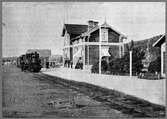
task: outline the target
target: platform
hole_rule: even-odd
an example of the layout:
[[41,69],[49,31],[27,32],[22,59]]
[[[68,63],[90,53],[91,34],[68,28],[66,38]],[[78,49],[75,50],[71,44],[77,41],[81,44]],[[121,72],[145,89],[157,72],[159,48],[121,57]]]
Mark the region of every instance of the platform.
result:
[[165,92],[166,88],[165,84],[166,85],[165,79],[157,80],[153,80],[139,79],[136,77],[123,76],[113,75],[104,75],[94,74],[78,69],[74,69],[66,68],[60,67],[62,68],[49,69],[45,70],[44,68],[42,71],[43,73],[54,76],[60,77],[65,79],[78,81],[81,82],[85,82],[103,87],[110,89],[112,89],[140,98],[149,101],[149,102],[165,106],[166,93]]

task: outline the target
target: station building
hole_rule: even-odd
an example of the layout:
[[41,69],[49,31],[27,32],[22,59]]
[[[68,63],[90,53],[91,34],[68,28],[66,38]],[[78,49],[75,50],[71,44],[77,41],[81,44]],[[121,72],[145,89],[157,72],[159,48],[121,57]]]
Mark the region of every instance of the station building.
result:
[[97,21],[89,20],[88,23],[88,25],[74,24],[64,24],[62,32],[62,37],[64,37],[63,57],[63,59],[64,65],[65,65],[67,61],[72,61],[73,65],[73,67],[75,67],[79,59],[81,58],[83,62],[83,69],[86,70],[90,71],[91,67],[93,64],[101,61],[103,57],[107,57],[111,55],[108,52],[109,48],[112,49],[112,54],[114,54],[114,57],[117,58],[119,57],[120,59],[124,54],[124,43],[123,41],[128,38],[123,34],[111,26],[106,22],[105,22],[101,25],[99,25]]
[[153,44],[153,47],[160,47],[161,49],[161,76],[164,77],[165,77],[165,67],[166,63],[165,59],[166,47],[166,35],[162,35],[162,37]]

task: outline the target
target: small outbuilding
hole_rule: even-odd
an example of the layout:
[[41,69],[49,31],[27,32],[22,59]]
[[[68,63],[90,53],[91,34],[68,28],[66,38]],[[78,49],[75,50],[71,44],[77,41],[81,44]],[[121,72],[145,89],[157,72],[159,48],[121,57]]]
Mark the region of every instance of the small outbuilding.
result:
[[166,34],[162,35],[162,37],[153,44],[153,47],[161,47],[161,76],[164,77],[165,77],[165,70],[166,60],[165,56],[166,50],[166,41],[165,43],[166,39],[166,35],[164,35]]

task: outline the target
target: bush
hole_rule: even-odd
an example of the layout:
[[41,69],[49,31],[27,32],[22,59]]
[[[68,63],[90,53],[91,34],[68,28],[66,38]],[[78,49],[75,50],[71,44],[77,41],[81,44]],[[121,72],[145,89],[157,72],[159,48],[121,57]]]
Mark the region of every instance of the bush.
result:
[[[107,61],[103,60],[101,62],[101,69],[102,73],[105,73],[108,69],[108,65]],[[92,66],[91,71],[93,73],[99,73],[99,62],[97,62]]]
[[99,62],[97,62],[94,64],[93,65],[91,69],[91,72],[94,73],[99,73]]
[[129,68],[129,65],[128,64],[130,63],[126,62],[127,61],[123,59],[125,58],[117,58],[113,60],[109,63],[110,69],[111,74],[121,74],[128,73],[129,69],[128,71]]

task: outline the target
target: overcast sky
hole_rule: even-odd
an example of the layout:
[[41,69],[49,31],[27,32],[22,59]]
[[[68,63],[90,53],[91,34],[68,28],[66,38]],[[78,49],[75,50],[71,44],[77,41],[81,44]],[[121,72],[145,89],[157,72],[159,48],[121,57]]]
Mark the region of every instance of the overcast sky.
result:
[[152,37],[161,34],[165,33],[165,3],[163,2],[148,3],[146,2],[141,3],[141,2],[95,2],[72,2],[68,3],[60,2],[51,2],[53,3],[45,2],[11,2],[7,3],[3,2],[3,14],[2,18],[3,24],[3,56],[18,56],[26,52],[26,50],[31,48],[42,49],[51,49],[52,54],[62,54],[63,43],[63,39],[61,36],[63,25],[64,23],[83,24],[87,24],[87,20],[95,20],[102,24],[106,18],[107,23],[126,35],[127,35],[129,40],[140,40]]

